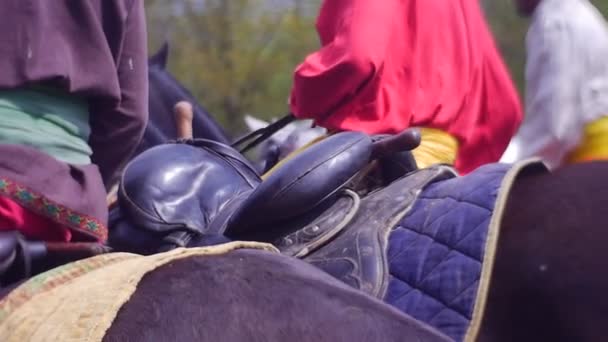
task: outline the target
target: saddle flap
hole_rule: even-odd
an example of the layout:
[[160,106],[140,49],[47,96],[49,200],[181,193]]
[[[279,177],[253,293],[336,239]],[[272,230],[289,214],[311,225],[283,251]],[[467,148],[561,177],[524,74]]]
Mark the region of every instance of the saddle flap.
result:
[[352,221],[360,207],[361,200],[358,194],[350,190],[344,190],[340,195],[337,201],[319,215],[314,218],[312,222],[294,232],[274,241],[273,244],[284,254],[299,258],[301,258],[313,252],[332,239],[338,234]]
[[384,298],[389,279],[388,270],[387,254],[388,236],[397,223],[409,212],[422,189],[433,182],[453,177],[455,173],[450,169],[440,165],[414,172],[396,181],[385,188],[376,191],[363,198],[354,218],[333,240],[307,255],[303,259],[328,273],[347,284],[377,298]]
[[350,179],[368,163],[371,157],[372,142],[370,137],[364,133],[354,132],[343,132],[332,136],[312,146],[288,161],[281,167],[274,172],[256,188],[231,217],[226,228],[226,235],[237,238],[266,229],[268,225],[295,218],[312,210],[341,190]]

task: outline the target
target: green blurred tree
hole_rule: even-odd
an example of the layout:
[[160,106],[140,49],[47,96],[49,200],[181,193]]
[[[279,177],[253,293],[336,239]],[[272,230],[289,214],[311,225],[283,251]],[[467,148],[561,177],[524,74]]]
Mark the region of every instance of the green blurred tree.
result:
[[288,95],[291,85],[293,69],[307,53],[317,48],[318,43],[314,27],[316,8],[320,0],[229,0],[190,0],[174,1],[169,4],[166,0],[146,0],[150,33],[150,45],[152,50],[164,40],[168,40],[171,46],[170,69],[176,76],[219,121],[225,127],[233,133],[243,128],[242,116],[247,113],[266,118],[280,116],[286,112]]
[[[151,53],[166,39],[171,45],[170,69],[175,75],[220,122],[233,134],[243,129],[242,115],[249,113],[267,119],[282,115],[287,109],[287,99],[291,87],[293,70],[306,54],[318,48],[318,41],[314,25],[320,0],[146,0]],[[501,52],[521,93],[524,89],[525,39],[528,21],[516,15],[512,0],[481,0]],[[591,0],[604,14],[608,16],[608,0]]]

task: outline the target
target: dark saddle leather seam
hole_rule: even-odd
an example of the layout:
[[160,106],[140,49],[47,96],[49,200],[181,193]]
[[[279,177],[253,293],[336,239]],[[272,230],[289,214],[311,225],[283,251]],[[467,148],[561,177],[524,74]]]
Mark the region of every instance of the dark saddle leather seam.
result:
[[[296,178],[289,184],[285,186],[282,190],[278,192],[272,197],[273,199],[282,195],[287,192],[297,183],[302,179],[306,177],[309,173],[315,171],[316,168],[334,158],[358,143],[363,139],[361,138],[354,142],[353,142],[339,150],[328,156],[314,165],[310,166],[307,171],[303,172],[303,174]],[[352,177],[347,181],[342,185],[348,184]]]

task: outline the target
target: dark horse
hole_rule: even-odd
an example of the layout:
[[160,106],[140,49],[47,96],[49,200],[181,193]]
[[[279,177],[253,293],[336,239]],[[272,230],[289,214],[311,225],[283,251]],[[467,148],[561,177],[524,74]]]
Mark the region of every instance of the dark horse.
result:
[[[194,341],[441,341],[445,337],[381,302],[346,286],[303,261],[282,255],[253,250],[238,250],[223,255],[191,258],[165,265],[145,276],[132,297],[121,309],[105,337],[105,341]],[[507,203],[502,221],[501,238],[495,259],[494,274],[478,341],[605,341],[608,316],[608,275],[604,271],[607,258],[608,235],[604,225],[608,220],[608,184],[605,180],[608,169],[607,161],[568,166],[551,173],[524,175],[515,183]]]
[[[424,328],[412,326],[410,317],[397,313],[375,300],[343,286],[300,260],[254,251],[237,251],[221,256],[188,259],[161,268],[145,277],[134,296],[120,311],[114,324],[106,336],[105,341],[158,339],[216,341],[378,341],[409,340],[432,341],[441,338]],[[604,225],[608,220],[608,183],[604,180],[608,172],[608,162],[598,162],[568,166],[555,172],[524,176],[516,182],[509,197],[502,222],[501,239],[495,260],[493,285],[490,292],[478,341],[605,341],[608,318],[608,275],[604,271],[607,258],[608,235]]]
[[[145,276],[132,297],[122,307],[105,336],[106,341],[139,340],[214,341],[398,341],[402,340],[439,341],[447,338],[412,318],[361,292],[352,289],[303,261],[283,255],[253,250],[238,250],[222,255],[190,258],[165,265]],[[602,223],[608,222],[608,184],[605,180],[608,169],[608,162],[597,162],[569,166],[551,173],[524,173],[514,184],[502,216],[500,240],[493,263],[494,267],[477,341],[601,341],[605,339],[605,324],[608,320],[608,302],[605,292],[608,287],[608,276],[604,272],[608,239]]]
[[142,140],[136,152],[138,154],[151,147],[162,144],[174,139],[177,133],[173,116],[170,114],[174,105],[180,101],[189,101],[193,106],[193,131],[195,137],[208,139],[230,145],[230,138],[224,130],[218,123],[196,100],[191,93],[180,84],[166,69],[169,51],[168,43],[164,43],[158,52],[149,58],[149,104],[150,118]]
[[346,286],[327,274],[299,260],[276,254],[254,250],[238,250],[223,255],[208,257],[195,257],[174,262],[144,277],[137,290],[126,305],[122,307],[115,321],[104,337],[104,341],[324,341],[330,342],[371,341],[449,341],[448,338],[377,300]]
[[[485,288],[487,296],[479,297],[479,304],[485,312],[476,309],[471,320],[471,328],[480,325],[480,329],[473,329],[472,335],[478,330],[477,340],[486,341],[545,341],[566,340],[587,341],[604,340],[604,323],[608,318],[608,302],[604,293],[608,279],[601,270],[605,257],[603,253],[608,237],[600,223],[608,221],[608,212],[603,210],[608,198],[608,184],[604,179],[608,169],[608,162],[596,162],[569,166],[551,173],[545,172],[525,172],[517,178],[512,188],[503,213],[497,217],[501,219],[501,228],[497,245],[495,257],[479,260],[485,267],[494,265],[491,273],[482,274],[477,280],[491,284]],[[240,322],[231,333],[237,334],[245,330],[246,335],[235,335],[237,340],[242,338],[266,340],[281,339],[302,339],[299,327],[291,325],[292,317],[303,315],[312,322],[340,320],[334,314],[346,310],[347,301],[330,301],[331,305],[336,304],[337,308],[322,307],[320,303],[327,303],[314,297],[326,298],[323,294],[318,292],[308,298],[300,297],[309,305],[292,305],[294,296],[300,296],[300,287],[306,288],[306,284],[317,286],[317,278],[311,274],[312,270],[305,262],[292,259],[284,255],[275,255],[270,258],[283,259],[293,267],[282,270],[286,272],[273,277],[269,276],[275,267],[269,265],[265,267],[255,262],[253,258],[239,258],[229,259],[232,252],[223,256],[214,258],[217,263],[222,264],[222,258],[229,260],[228,265],[220,269],[227,269],[244,267],[263,279],[266,274],[266,282],[262,281],[255,286],[249,277],[250,273],[235,271],[244,277],[235,276],[237,285],[226,293],[216,294],[212,293],[217,287],[200,287],[202,299],[199,303],[207,302],[206,296],[217,296],[217,300],[224,304],[228,309],[224,317],[220,314],[212,316],[218,320],[212,320],[211,325],[232,320]],[[300,189],[297,194],[310,192],[318,184],[313,181],[298,182],[305,177],[298,174],[303,172],[306,177],[315,174],[317,160],[325,160],[323,150],[332,146],[342,152],[342,143],[350,142],[348,146],[359,146],[363,152],[363,145],[349,145],[354,141],[360,142],[360,135],[348,133],[335,135],[309,149],[298,157],[293,158],[259,185],[253,195],[265,194],[279,191],[281,201],[275,204],[282,209],[272,212],[264,212],[264,199],[271,198],[262,196],[253,197],[261,201],[243,202],[255,204],[259,203],[247,218],[254,220],[242,221],[236,219],[231,222],[242,223],[231,226],[234,230],[227,232],[234,236],[239,234],[239,229],[248,229],[256,226],[254,221],[258,220],[263,233],[268,233],[280,226],[280,222],[275,225],[269,224],[264,217],[270,217],[270,221],[276,216],[282,217],[296,207],[282,184],[286,184],[287,189]],[[124,319],[123,327],[133,320],[148,320],[159,319],[166,320],[166,326],[159,324],[160,328],[172,331],[169,325],[176,324],[176,319],[185,320],[189,319],[191,324],[202,321],[209,322],[209,313],[197,311],[198,305],[188,308],[189,303],[196,303],[196,294],[183,297],[185,303],[173,297],[183,286],[177,285],[170,286],[158,280],[165,279],[160,273],[153,283],[143,282],[136,293],[119,314],[114,324],[119,324]],[[137,216],[139,224],[162,222],[173,222],[172,214],[177,211],[178,202],[174,196],[169,199],[170,206],[163,205],[164,197],[160,196],[148,214]],[[192,286],[191,281],[200,284],[223,284],[216,277],[222,277],[214,272],[201,271],[194,274],[181,274],[180,272],[191,271],[198,268],[194,266],[185,267],[165,278],[179,278],[184,279],[183,283],[190,283],[182,288]],[[152,164],[152,160],[139,164],[143,173],[137,172],[133,175],[144,176],[150,165],[155,165],[152,169],[156,170],[166,164],[168,155],[164,152],[173,151],[182,158],[184,152],[199,153],[198,149],[174,145],[157,150],[164,153],[161,158]],[[272,310],[267,312],[264,297],[261,302],[249,301],[245,302],[241,297],[249,297],[250,285],[255,293],[270,288],[279,309],[279,314]],[[334,166],[345,165],[357,154],[355,148],[348,148],[338,157],[328,159],[327,165],[333,166],[324,172],[319,173],[317,180],[327,181],[333,179],[327,172],[332,171]],[[147,306],[151,297],[163,298],[170,297],[188,309],[180,316],[176,314],[169,317],[159,314],[164,307],[170,313],[171,300],[159,299],[153,308]],[[373,211],[374,207],[364,207],[371,196],[361,200],[361,208],[367,208],[364,214],[358,215],[356,221],[372,227],[376,221],[366,221],[367,216],[375,220],[384,209],[380,207]],[[183,182],[177,182],[176,174],[171,175],[173,180],[167,190],[180,193],[175,187],[183,183],[188,194],[193,193],[192,189],[194,185],[191,180],[196,172],[187,172]],[[310,278],[310,283],[293,283],[289,287],[293,291],[285,292],[275,287],[277,282],[284,281],[289,284],[290,275],[294,276],[298,273],[302,274],[303,279]],[[194,205],[207,205],[203,208],[205,214],[210,213],[209,206],[220,200],[205,194],[213,194],[212,188],[208,188],[204,191],[196,191],[203,198]],[[439,278],[434,290],[439,292],[443,288],[459,289],[458,284],[452,284],[451,281],[462,282],[463,278],[458,276],[453,278]],[[400,195],[408,192],[407,182],[396,181],[397,187],[386,187],[397,191],[390,196],[402,203],[405,198]],[[423,268],[436,269],[433,265],[423,265],[402,259],[402,264],[397,266],[421,273]],[[228,182],[230,178],[225,168],[219,173],[211,174],[207,166],[206,173],[213,176],[212,181],[222,182],[221,177],[227,177],[221,185],[238,185],[234,182]],[[369,340],[359,329],[366,331],[374,331],[374,327],[364,326],[366,320],[352,323],[357,326],[355,330],[360,338],[354,338],[354,340]],[[276,337],[275,332],[280,329],[273,325],[278,320],[279,325],[293,329],[284,330],[287,335]],[[318,224],[303,233],[313,236],[315,232],[323,229],[323,220]],[[448,305],[468,297],[458,295],[466,293],[458,291]],[[164,178],[160,179],[161,183],[154,183],[151,178],[153,192],[158,193]],[[330,331],[322,331],[320,336],[339,338]],[[409,242],[415,246],[424,244],[424,237]],[[367,245],[366,255],[373,254],[374,245]],[[430,249],[415,249],[425,255],[432,254]],[[471,338],[469,332],[465,334],[458,334],[456,338]],[[158,196],[145,191],[144,202],[149,202],[149,195]],[[138,294],[148,293],[147,297],[137,302]],[[415,312],[405,311],[426,322],[431,320],[419,317]],[[467,235],[460,235],[455,243],[466,240]],[[232,219],[243,213],[248,214],[247,210],[234,213]],[[470,268],[461,268],[452,263],[463,272],[474,271]],[[349,237],[347,232],[335,238],[337,242],[342,237]],[[185,159],[180,168],[191,167]],[[391,335],[378,338],[378,340],[391,340]],[[316,328],[320,331],[321,327],[311,323],[311,331]],[[409,335],[397,329],[395,335]],[[447,235],[453,235],[459,232],[454,230],[446,232]],[[238,158],[232,157],[230,165],[234,165]],[[298,240],[284,241],[288,246]],[[244,179],[245,173],[234,173]],[[203,184],[199,174],[196,183]],[[451,223],[447,221],[443,225],[451,228]],[[423,207],[421,212],[433,210]],[[337,276],[333,270],[323,269]],[[418,255],[407,255],[414,260]],[[464,218],[452,216],[456,221]],[[164,211],[156,218],[159,209]],[[466,176],[459,179],[475,179]],[[444,259],[452,259],[447,253]],[[242,262],[244,266],[231,264]],[[128,199],[139,201],[134,196]],[[134,179],[143,181],[147,177]],[[228,202],[228,206],[239,202]],[[143,207],[132,207],[144,211]],[[277,240],[279,247],[283,240]],[[341,248],[337,251],[343,251],[349,248]],[[362,259],[364,253],[356,256]],[[177,331],[173,330],[176,335],[183,330]],[[392,333],[383,329],[382,333]],[[191,317],[192,311],[198,314]],[[259,317],[260,321],[250,318]],[[299,207],[303,206],[303,202],[299,202]],[[256,327],[265,327],[257,331]],[[221,335],[212,337],[221,339]],[[350,258],[352,255],[341,254]],[[156,272],[163,272],[163,267]],[[415,302],[419,299],[410,297]],[[270,185],[278,185],[277,189]],[[224,272],[217,269],[218,274]],[[392,205],[399,206],[394,201]],[[140,312],[150,312],[147,315]],[[150,153],[146,156],[155,156]],[[223,190],[222,194],[229,193]],[[390,202],[381,202],[385,205]],[[356,233],[364,230],[355,230]],[[355,266],[364,266],[356,263]],[[130,182],[126,180],[127,187]],[[175,262],[173,267],[178,267]],[[149,280],[153,275],[148,275]],[[445,244],[438,248],[444,248]],[[329,261],[329,259],[318,260]],[[292,178],[297,180],[292,182]]]
[[[171,113],[175,104],[181,101],[186,101],[193,105],[193,134],[195,138],[206,139],[230,145],[233,139],[221,126],[209,112],[195,99],[193,95],[174,78],[166,68],[169,55],[169,43],[164,43],[157,53],[149,58],[149,121],[142,140],[133,156],[137,155],[151,147],[160,145],[176,138],[176,131],[174,119]],[[320,128],[306,128],[305,125],[290,124],[286,129],[282,130],[282,134],[270,137],[263,146],[258,157],[254,157],[256,163],[260,164],[260,170],[269,168],[278,162],[280,152],[282,157],[304,144],[301,140],[319,135]],[[274,151],[268,151],[271,145]],[[290,138],[287,142],[287,136],[291,133]]]

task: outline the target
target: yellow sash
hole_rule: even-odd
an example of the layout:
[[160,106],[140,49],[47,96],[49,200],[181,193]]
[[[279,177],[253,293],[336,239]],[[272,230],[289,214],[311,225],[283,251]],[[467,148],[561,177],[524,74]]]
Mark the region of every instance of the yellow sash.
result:
[[567,163],[576,163],[597,160],[608,160],[608,116],[599,119],[587,125],[585,129],[582,141],[576,149],[571,152],[567,158]]
[[446,164],[453,165],[455,162],[459,145],[457,139],[451,135],[441,130],[429,128],[421,128],[421,142],[420,146],[412,151],[412,153],[416,161],[419,168],[425,168],[435,164]]

